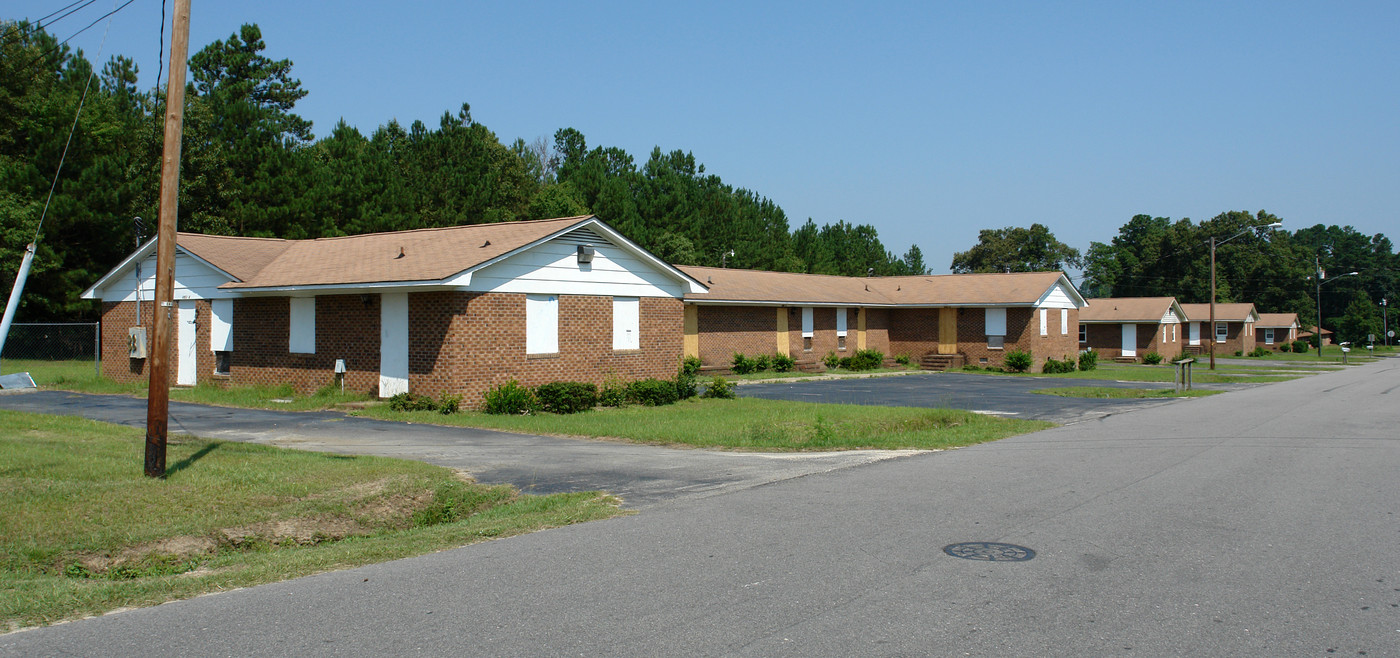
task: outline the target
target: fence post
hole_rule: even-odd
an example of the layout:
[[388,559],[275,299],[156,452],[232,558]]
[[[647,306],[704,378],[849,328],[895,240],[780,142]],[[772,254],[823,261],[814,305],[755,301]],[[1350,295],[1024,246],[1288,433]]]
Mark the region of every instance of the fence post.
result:
[[101,351],[101,330],[100,332],[101,322],[93,323],[94,329],[94,363],[95,377],[100,379],[101,373],[101,362],[102,358]]

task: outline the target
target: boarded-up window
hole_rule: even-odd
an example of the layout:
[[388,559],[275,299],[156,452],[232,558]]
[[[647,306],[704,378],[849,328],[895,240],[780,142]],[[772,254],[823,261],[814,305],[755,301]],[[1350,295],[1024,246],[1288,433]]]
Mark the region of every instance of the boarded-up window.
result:
[[1061,308],[1060,311],[1060,327],[1061,335],[1068,335],[1068,309]]
[[526,354],[549,354],[558,353],[558,327],[559,323],[558,308],[558,295],[526,295]]
[[211,301],[210,344],[211,351],[218,352],[233,351],[232,331],[233,311],[233,299],[217,299]]
[[1040,336],[1048,336],[1048,310],[1043,308],[1039,310],[1039,314]]
[[289,352],[296,353],[315,354],[316,331],[315,322],[315,297],[294,297],[290,300],[289,345]]
[[635,350],[640,348],[639,329],[639,298],[631,297],[615,297],[613,301],[613,350]]
[[839,308],[836,311],[836,331],[838,337],[843,337],[848,335],[848,320],[847,309]]
[[802,307],[802,334],[804,338],[812,338],[814,334],[813,307]]
[[989,308],[985,310],[985,333],[989,336],[1005,336],[1006,332],[1006,309],[1002,308]]

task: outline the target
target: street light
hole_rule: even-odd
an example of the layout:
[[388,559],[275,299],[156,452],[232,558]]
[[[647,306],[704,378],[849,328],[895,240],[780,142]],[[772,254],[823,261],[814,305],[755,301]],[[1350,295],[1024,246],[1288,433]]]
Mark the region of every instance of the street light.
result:
[[1215,370],[1216,361],[1215,357],[1216,331],[1216,247],[1249,232],[1261,229],[1276,229],[1282,227],[1282,222],[1274,222],[1266,225],[1252,226],[1246,228],[1224,240],[1217,241],[1213,235],[1210,239],[1211,259],[1211,287],[1210,310],[1209,360],[1209,370]]
[[1387,299],[1383,298],[1381,302],[1383,309],[1383,338],[1385,346],[1388,347],[1390,337],[1388,327],[1388,308]]
[[[1317,345],[1317,353],[1319,358],[1322,358],[1322,331],[1321,322],[1322,318],[1321,295],[1321,287],[1323,283],[1323,273],[1320,267],[1320,262],[1315,255],[1315,273],[1317,304],[1317,321],[1315,327],[1315,338]],[[1345,277],[1360,275],[1356,270],[1342,275],[1326,282],[1335,281]]]

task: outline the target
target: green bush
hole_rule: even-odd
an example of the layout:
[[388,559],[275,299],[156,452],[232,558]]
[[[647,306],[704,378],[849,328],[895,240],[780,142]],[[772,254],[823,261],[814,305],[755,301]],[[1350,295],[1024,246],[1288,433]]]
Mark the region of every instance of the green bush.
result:
[[1144,363],[1150,365],[1156,365],[1161,363],[1164,359],[1160,353],[1153,351],[1149,351],[1143,355]]
[[599,406],[610,407],[623,407],[627,402],[627,385],[625,381],[618,377],[614,376],[610,376],[604,383],[598,395],[598,402]]
[[1257,347],[1248,354],[1248,356],[1257,358],[1262,357],[1270,356],[1272,354],[1271,350],[1261,346],[1262,347]]
[[488,390],[484,394],[484,401],[482,409],[485,413],[500,415],[527,415],[539,410],[539,402],[533,391],[514,380],[510,381]]
[[911,365],[911,357],[906,354],[902,354],[895,357],[895,363],[901,366],[907,366]]
[[858,371],[872,370],[880,368],[883,364],[884,359],[884,355],[881,351],[873,349],[858,350],[850,359],[849,366],[843,363],[843,367]]
[[841,358],[834,352],[828,352],[826,356],[823,359],[823,364],[828,370],[835,369],[841,366]]
[[710,399],[734,399],[736,396],[734,384],[719,376],[715,376],[706,386],[705,392],[700,397]]
[[1078,360],[1078,366],[1080,371],[1091,371],[1096,369],[1098,357],[1097,352],[1093,348],[1080,353]]
[[389,400],[389,408],[396,411],[436,411],[445,415],[457,412],[460,406],[461,397],[449,395],[445,392],[436,400],[428,396],[418,395],[407,392],[393,395]]
[[1033,356],[1030,352],[1017,349],[1009,352],[1005,355],[1004,362],[1004,367],[1011,372],[1025,372],[1033,365]]
[[696,396],[697,392],[697,384],[695,375],[687,374],[681,371],[674,380],[675,391],[679,400],[685,400]]
[[1239,357],[1239,356],[1243,356],[1243,351],[1241,350],[1237,350],[1234,352],[1234,356]]
[[1278,345],[1278,351],[1286,353],[1291,351],[1291,344],[1288,342],[1283,342]]
[[755,372],[764,372],[770,369],[771,363],[771,357],[766,354],[762,354],[752,359],[754,366]]
[[570,414],[590,410],[598,404],[598,392],[596,384],[581,382],[558,381],[541,385],[535,388],[534,392],[542,411],[560,414]]
[[695,356],[685,356],[681,362],[680,371],[684,374],[694,376],[698,375],[703,364],[702,360]]
[[795,369],[796,362],[794,358],[785,354],[776,354],[772,360],[772,367],[775,372],[789,372]]
[[672,404],[679,400],[676,385],[673,381],[650,378],[631,382],[627,387],[628,401],[646,406],[662,406]]
[[1070,357],[1062,361],[1051,358],[1047,358],[1042,369],[1042,373],[1053,374],[1057,374],[1074,372],[1076,368],[1076,361]]
[[731,370],[737,375],[749,374],[755,372],[757,365],[755,361],[744,355],[739,353],[735,353],[731,362]]
[[457,412],[460,408],[461,396],[448,395],[445,391],[437,401],[437,411],[444,415],[449,415]]
[[1302,340],[1296,340],[1292,342],[1292,351],[1296,353],[1307,353],[1309,350],[1309,346],[1307,342]]

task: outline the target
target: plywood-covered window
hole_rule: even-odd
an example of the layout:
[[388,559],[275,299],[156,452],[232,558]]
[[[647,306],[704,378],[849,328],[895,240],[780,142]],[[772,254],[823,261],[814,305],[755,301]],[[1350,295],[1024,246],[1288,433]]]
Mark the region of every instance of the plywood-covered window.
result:
[[836,316],[836,332],[837,336],[838,350],[846,350],[846,341],[848,334],[848,320],[847,309],[843,308],[839,308],[835,310]]
[[294,297],[289,300],[290,313],[289,332],[289,352],[294,353],[314,354],[316,341],[315,310],[315,297]]
[[558,328],[559,324],[558,305],[558,295],[526,295],[526,354],[551,354],[558,353]]
[[804,351],[812,351],[813,348],[814,326],[813,314],[814,310],[812,307],[802,307],[801,312],[802,332]]
[[984,325],[989,349],[1002,349],[1006,332],[1006,308],[987,308],[985,312],[985,318]]
[[233,300],[227,299],[211,300],[210,342],[210,349],[216,355],[214,373],[222,375],[229,373],[230,354],[233,349],[232,332],[233,308]]
[[635,350],[640,349],[639,329],[639,298],[633,297],[614,297],[613,302],[613,350]]
[[1060,311],[1060,331],[1062,336],[1068,335],[1068,309],[1061,308]]
[[1041,336],[1048,336],[1048,309],[1041,308],[1043,309],[1039,309],[1039,327]]

